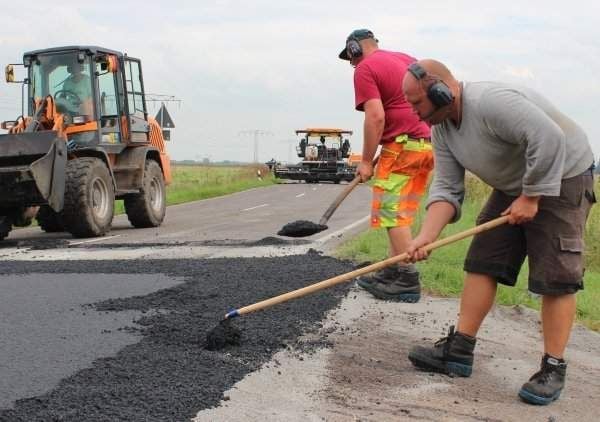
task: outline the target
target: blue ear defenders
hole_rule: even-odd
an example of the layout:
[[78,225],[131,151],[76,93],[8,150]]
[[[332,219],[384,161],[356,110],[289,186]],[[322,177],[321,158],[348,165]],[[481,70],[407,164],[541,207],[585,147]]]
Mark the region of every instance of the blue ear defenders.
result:
[[[436,77],[429,75],[434,82],[426,88],[426,93],[428,98],[437,109],[447,106],[453,103],[454,99],[454,96],[446,83]],[[412,63],[407,70],[418,80],[423,82],[428,75],[425,69],[417,63]]]

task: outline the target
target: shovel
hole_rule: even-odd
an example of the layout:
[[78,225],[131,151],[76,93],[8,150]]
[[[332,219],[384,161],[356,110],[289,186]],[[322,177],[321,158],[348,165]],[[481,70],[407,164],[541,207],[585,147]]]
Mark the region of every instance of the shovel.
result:
[[[225,315],[225,320],[234,317],[265,309],[272,306],[291,300],[299,298],[318,291],[332,287],[338,284],[352,280],[357,277],[383,268],[399,262],[404,261],[408,256],[407,252],[370,265],[305,287],[237,309],[232,310]],[[470,229],[433,242],[421,248],[428,252],[430,251],[479,233],[489,230],[498,226],[504,224],[508,221],[508,216],[503,216],[490,221]]]
[[[335,199],[320,219],[318,223],[314,223],[306,220],[299,220],[286,224],[282,228],[277,234],[282,236],[293,237],[306,237],[318,233],[327,229],[328,227],[326,224],[329,219],[342,202],[359,183],[361,180],[360,176],[356,176]],[[373,166],[375,166],[379,157],[376,157],[373,162]]]
[[[350,272],[271,298],[238,309],[234,309],[228,312],[218,325],[207,333],[205,347],[209,350],[219,350],[228,345],[239,345],[241,341],[241,331],[231,324],[231,320],[235,317],[262,310],[281,303],[302,297],[315,292],[352,280],[357,277],[383,268],[402,261],[408,257],[407,253],[401,254]],[[426,251],[430,251],[479,233],[492,229],[507,222],[509,216],[503,216],[470,229],[431,243],[422,248]]]

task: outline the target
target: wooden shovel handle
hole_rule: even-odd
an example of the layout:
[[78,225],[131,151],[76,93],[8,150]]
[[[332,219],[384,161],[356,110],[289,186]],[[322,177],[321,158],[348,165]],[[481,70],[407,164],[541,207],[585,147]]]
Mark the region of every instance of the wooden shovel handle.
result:
[[[342,202],[350,193],[361,181],[360,176],[357,175],[344,189],[335,199],[329,207],[325,212],[319,221],[319,225],[325,225],[331,216],[339,206]],[[373,160],[373,167],[378,163],[379,156]]]
[[[260,310],[294,299],[349,281],[364,274],[379,270],[386,267],[404,260],[408,257],[408,253],[398,255],[356,270],[292,291],[287,293],[246,306],[237,310],[237,314],[242,315]],[[423,247],[424,250],[430,251],[479,233],[483,232],[498,226],[504,224],[508,221],[508,216],[503,216],[470,229],[433,242]]]

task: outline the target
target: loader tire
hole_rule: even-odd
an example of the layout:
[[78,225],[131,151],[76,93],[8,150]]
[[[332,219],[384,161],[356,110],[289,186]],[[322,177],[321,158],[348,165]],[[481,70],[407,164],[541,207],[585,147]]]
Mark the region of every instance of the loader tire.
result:
[[164,178],[161,168],[157,162],[153,160],[148,160],[145,164],[144,174],[140,193],[127,195],[124,200],[124,205],[126,213],[130,222],[134,227],[139,228],[158,227],[162,222],[166,213],[166,192]]
[[12,221],[10,217],[6,216],[0,216],[0,240],[2,240],[7,237],[10,232],[12,229]]
[[90,157],[83,157],[68,161],[66,168],[64,203],[64,208],[61,214],[65,229],[75,237],[93,237],[105,235],[110,229],[114,213],[115,194],[113,182],[109,170],[102,160]]
[[39,225],[42,230],[49,233],[58,232],[64,232],[65,228],[63,223],[61,214],[54,211],[51,207],[47,205],[42,205],[37,214],[36,219]]

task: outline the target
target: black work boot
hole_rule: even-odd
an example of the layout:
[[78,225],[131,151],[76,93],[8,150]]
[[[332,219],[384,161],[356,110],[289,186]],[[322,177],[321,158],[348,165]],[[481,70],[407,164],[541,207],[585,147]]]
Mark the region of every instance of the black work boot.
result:
[[373,284],[377,282],[380,282],[385,284],[390,283],[396,279],[397,275],[397,265],[391,265],[393,266],[386,267],[381,270],[375,272],[371,274],[364,275],[357,277],[357,284],[363,288],[367,285]]
[[469,377],[472,373],[473,359],[473,353],[476,343],[476,338],[453,331],[455,327],[451,325],[448,336],[441,339],[436,342],[433,347],[429,347],[417,346],[413,347],[409,353],[409,360],[418,368],[427,371],[434,372],[438,372],[453,376]]
[[546,405],[558,399],[564,386],[566,374],[567,364],[561,359],[557,359],[547,354],[543,356],[540,370],[533,375],[528,382],[523,385],[519,392],[519,397],[527,403],[539,405]]
[[413,265],[405,266],[395,266],[387,267],[370,277],[360,277],[358,284],[377,298],[387,300],[402,302],[415,303],[419,301],[420,297],[420,290],[419,273]]

